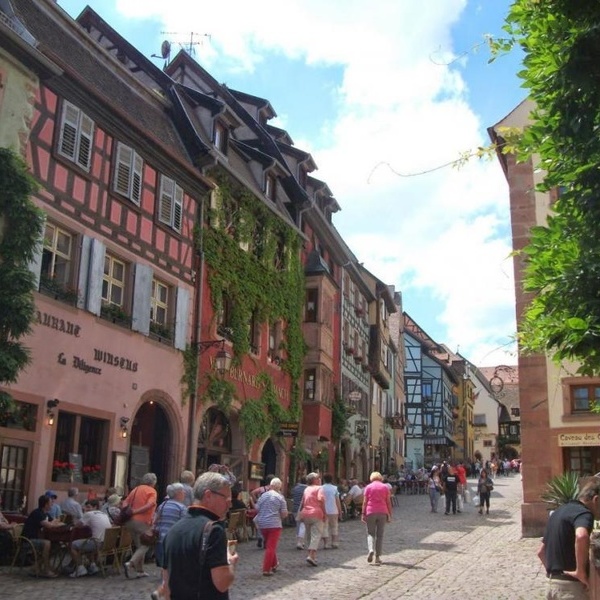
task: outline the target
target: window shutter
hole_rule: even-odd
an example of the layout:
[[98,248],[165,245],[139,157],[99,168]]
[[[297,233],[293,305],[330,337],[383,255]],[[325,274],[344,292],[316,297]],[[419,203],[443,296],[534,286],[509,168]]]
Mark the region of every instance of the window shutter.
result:
[[152,287],[153,271],[152,267],[142,264],[136,264],[135,271],[135,277],[133,298],[132,321],[132,330],[148,335],[150,330],[150,310]]
[[173,221],[172,225],[175,230],[179,232],[181,231],[182,218],[183,198],[183,192],[182,188],[176,185],[175,188],[174,209],[173,214]]
[[93,135],[93,129],[94,123],[88,116],[81,112],[80,113],[80,133],[79,146],[77,160],[77,164],[86,170],[89,170],[90,164]]
[[63,155],[73,160],[75,159],[75,153],[77,141],[77,134],[79,119],[79,110],[69,103],[65,102],[63,106],[63,113],[62,126],[59,144],[59,152]]
[[133,175],[132,179],[131,188],[131,199],[136,205],[140,206],[141,196],[142,183],[143,171],[143,159],[136,153],[134,153]]
[[118,142],[117,147],[117,155],[115,168],[114,185],[114,190],[123,195],[129,197],[130,195],[130,181],[132,157],[133,153],[132,149],[125,145]]
[[102,291],[102,286],[104,270],[104,263],[106,250],[104,245],[98,240],[93,238],[91,242],[88,281],[86,303],[87,310],[95,315],[99,316],[101,311]]
[[173,180],[163,176],[161,179],[161,184],[159,206],[159,220],[164,223],[171,225],[171,219],[173,203],[173,192],[174,184]]
[[189,310],[190,294],[188,289],[182,287],[178,287],[177,292],[177,299],[175,321],[175,326],[174,347],[180,350],[185,350],[187,341],[188,332]]
[[78,292],[77,307],[81,309],[85,309],[88,290],[89,272],[92,238],[86,235],[81,235],[81,244],[78,277],[78,283],[77,288]]

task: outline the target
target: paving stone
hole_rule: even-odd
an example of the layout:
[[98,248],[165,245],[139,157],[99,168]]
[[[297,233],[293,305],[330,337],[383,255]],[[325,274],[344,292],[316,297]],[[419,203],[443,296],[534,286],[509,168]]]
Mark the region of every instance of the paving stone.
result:
[[[230,594],[231,600],[330,600],[392,600],[398,598],[437,600],[536,600],[544,597],[545,572],[535,553],[541,540],[521,538],[520,524],[521,482],[518,476],[497,477],[492,495],[490,515],[480,516],[473,504],[465,506],[463,513],[445,516],[442,512],[431,514],[427,495],[400,495],[398,507],[394,507],[394,520],[386,526],[382,566],[368,565],[365,528],[359,519],[340,523],[340,549],[318,550],[318,568],[308,566],[305,561],[306,553],[296,549],[294,528],[284,528],[279,547],[280,570],[271,578],[262,577],[262,552],[253,541],[238,544],[240,560],[234,585]],[[148,579],[128,580],[122,575],[110,574],[104,579],[100,574],[81,578],[35,579],[18,570],[9,575],[7,566],[0,568],[0,600],[131,600],[146,599],[159,582],[159,569],[147,563]],[[474,492],[475,480],[469,480],[469,487]]]

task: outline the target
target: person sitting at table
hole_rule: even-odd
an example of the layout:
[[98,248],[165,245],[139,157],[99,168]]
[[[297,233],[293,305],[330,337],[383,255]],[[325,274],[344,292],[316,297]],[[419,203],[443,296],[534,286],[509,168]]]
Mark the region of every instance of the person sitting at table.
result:
[[244,502],[244,501],[239,498],[240,490],[234,486],[231,491],[232,497],[231,506],[230,511],[243,510],[247,509],[248,507]]
[[45,577],[57,577],[57,574],[51,571],[49,567],[49,560],[51,544],[49,540],[40,538],[40,534],[42,530],[65,526],[60,520],[50,518],[49,513],[52,503],[52,499],[45,494],[38,498],[38,508],[34,509],[29,515],[26,520],[23,527],[22,536],[30,540],[37,553],[41,553],[42,565],[42,570],[41,575]]
[[115,520],[119,517],[121,510],[120,506],[121,502],[121,497],[116,493],[109,496],[104,503],[101,508],[102,512],[106,513],[111,523],[111,525],[115,525]]
[[50,519],[59,519],[63,513],[60,505],[56,502],[57,498],[57,493],[52,490],[47,490],[45,493],[51,500],[50,508],[48,512]]
[[61,505],[62,512],[69,517],[72,523],[79,521],[83,516],[83,510],[81,504],[77,501],[77,497],[79,494],[79,490],[75,487],[70,487],[67,493],[67,497]]
[[[99,501],[96,497],[95,499],[87,500],[84,506],[84,513],[81,519],[74,525],[78,527],[90,527],[92,534],[91,538],[80,539],[72,541],[70,551],[76,567],[70,577],[74,578],[97,573],[99,569],[96,564],[97,555],[104,541],[105,530],[111,527],[111,522],[106,513],[100,510]],[[88,569],[82,563],[83,555],[90,555],[90,561]]]

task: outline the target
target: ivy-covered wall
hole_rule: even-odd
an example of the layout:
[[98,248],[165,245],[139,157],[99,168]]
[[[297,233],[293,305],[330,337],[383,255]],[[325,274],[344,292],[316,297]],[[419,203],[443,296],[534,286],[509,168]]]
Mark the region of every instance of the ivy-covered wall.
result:
[[[250,351],[249,324],[254,316],[265,331],[269,324],[281,320],[283,324],[281,349],[286,353],[280,369],[288,375],[290,398],[289,406],[283,406],[278,397],[271,375],[264,369],[257,377],[263,391],[258,399],[244,399],[240,411],[240,421],[248,448],[256,441],[277,433],[281,422],[300,420],[299,381],[302,374],[305,345],[302,333],[302,314],[305,291],[304,276],[300,256],[301,239],[297,231],[268,208],[246,188],[230,180],[223,172],[216,170],[210,174],[219,186],[213,194],[202,229],[198,233],[198,245],[208,268],[208,279],[212,309],[212,328],[223,306],[224,293],[229,300],[231,330],[228,336],[233,344],[234,364],[240,365]],[[234,383],[207,375],[201,383],[203,401],[216,402],[226,413],[237,398]],[[266,351],[261,354],[266,367]]]

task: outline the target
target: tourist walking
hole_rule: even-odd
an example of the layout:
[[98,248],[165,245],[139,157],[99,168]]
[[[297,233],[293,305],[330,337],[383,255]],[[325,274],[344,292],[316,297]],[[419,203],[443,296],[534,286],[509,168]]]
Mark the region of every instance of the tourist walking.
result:
[[445,494],[445,515],[449,515],[451,509],[453,514],[460,513],[460,509],[457,510],[457,493],[459,481],[453,466],[448,464],[445,476],[442,477],[444,494]]
[[486,509],[486,514],[489,514],[490,502],[490,495],[493,488],[493,481],[488,475],[486,469],[481,469],[480,475],[477,486],[477,490],[479,497],[479,514],[483,514],[483,508],[485,503]]
[[299,518],[304,522],[306,529],[306,537],[308,541],[308,555],[306,559],[307,564],[314,567],[318,566],[317,559],[317,551],[322,535],[325,518],[325,505],[323,492],[321,486],[321,480],[319,474],[312,472],[307,475],[307,487],[304,492],[299,513]]
[[439,473],[439,469],[435,464],[432,468],[429,476],[428,487],[429,496],[431,508],[431,512],[438,512],[438,505],[442,490],[442,482]]
[[594,520],[600,519],[600,478],[592,477],[584,486],[577,499],[564,504],[552,512],[548,520],[542,542],[537,554],[544,566],[548,576],[546,598],[556,600],[564,599],[577,600],[588,600],[588,583],[590,535],[594,526]]
[[305,526],[303,522],[297,518],[300,508],[304,491],[307,486],[305,477],[302,477],[299,482],[297,482],[291,491],[293,516],[296,522],[296,548],[300,550],[304,549],[305,545]]
[[184,484],[178,482],[166,486],[167,497],[160,505],[157,509],[154,516],[153,522],[159,533],[159,537],[155,546],[155,558],[157,566],[162,569],[162,581],[160,586],[151,594],[152,600],[159,600],[164,597],[164,590],[166,589],[167,581],[166,563],[164,557],[164,541],[167,534],[175,523],[177,522],[187,514],[187,506],[184,504],[186,492]]
[[231,504],[231,485],[229,480],[219,473],[213,472],[206,472],[197,479],[194,486],[194,500],[188,509],[188,514],[172,526],[165,539],[165,558],[168,574],[167,589],[164,595],[172,600],[226,600],[230,597],[228,592],[235,578],[234,569],[239,557],[236,552],[229,553],[224,520]]
[[145,577],[149,575],[144,571],[144,560],[149,547],[143,544],[141,540],[141,534],[152,527],[152,522],[157,503],[157,494],[155,489],[157,478],[154,473],[147,473],[141,478],[141,483],[132,490],[122,504],[123,508],[128,507],[132,510],[132,515],[125,525],[131,534],[136,548],[130,560],[123,564],[126,577]]
[[279,566],[279,562],[277,556],[277,548],[283,527],[282,520],[286,518],[288,513],[285,499],[281,493],[282,483],[279,478],[274,477],[271,481],[269,490],[262,494],[259,498],[256,505],[257,513],[255,520],[256,525],[261,531],[264,542],[265,553],[263,559],[263,576],[270,576],[274,574]]
[[322,535],[324,544],[324,548],[327,548],[329,538],[331,538],[331,549],[337,549],[339,545],[338,524],[341,511],[341,507],[339,491],[337,486],[333,484],[333,476],[327,472],[323,477],[324,483],[322,487],[325,504],[325,511],[326,517]]
[[375,565],[379,566],[382,562],[381,560],[384,530],[387,522],[391,521],[392,515],[391,499],[388,487],[383,482],[383,478],[380,472],[375,471],[370,474],[370,483],[364,488],[364,499],[362,509],[362,521],[366,523],[367,531],[367,541],[368,551],[367,562],[372,563],[375,552]]

